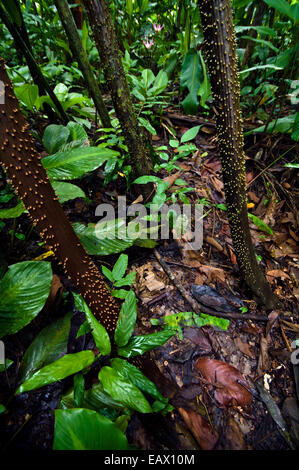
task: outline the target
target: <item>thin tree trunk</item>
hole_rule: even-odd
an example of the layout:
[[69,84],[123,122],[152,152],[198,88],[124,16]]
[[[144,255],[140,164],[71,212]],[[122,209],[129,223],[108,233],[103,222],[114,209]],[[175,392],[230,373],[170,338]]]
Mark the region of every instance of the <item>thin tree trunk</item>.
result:
[[[267,4],[262,1],[258,3],[258,4],[252,23],[253,26],[260,26],[267,7]],[[241,66],[242,69],[246,64],[248,65],[251,61],[251,57],[256,43],[252,40],[248,39]],[[253,38],[257,38],[257,31],[255,30],[250,30],[249,35],[249,36]]]
[[77,288],[95,315],[112,336],[119,314],[117,302],[111,296],[97,268],[81,244],[61,206],[51,184],[35,147],[35,143],[28,129],[28,125],[20,109],[18,101],[14,94],[13,88],[5,69],[4,59],[0,58],[0,80],[5,84],[5,104],[0,104],[0,164],[4,167],[14,189],[24,204],[39,233],[53,252],[67,275]]
[[245,157],[243,147],[243,131],[240,110],[240,89],[238,73],[238,63],[236,53],[236,44],[230,0],[200,0],[199,4],[204,36],[204,49],[211,81],[211,85],[217,111],[217,128],[219,149],[222,165],[222,169],[228,216],[233,244],[236,254],[240,271],[246,283],[256,297],[259,302],[270,308],[279,307],[279,301],[272,292],[263,275],[257,262],[253,248],[248,219],[245,173]]
[[[149,149],[147,147],[144,136],[139,128],[123,67],[116,37],[112,22],[108,5],[106,0],[83,0],[85,5],[101,60],[105,77],[110,90],[112,99],[116,114],[120,122],[130,157],[130,163],[132,167],[132,177],[135,178],[142,175],[147,175],[151,173],[152,168]],[[141,188],[147,195],[151,189],[151,186]]]
[[[18,49],[20,54],[24,56],[34,83],[38,86],[40,95],[48,94],[52,100],[57,109],[57,110],[61,117],[63,123],[65,124],[69,121],[68,117],[63,108],[57,97],[44,76],[41,71],[30,49],[28,48],[26,43],[23,39],[19,31],[12,22],[7,14],[0,5],[0,17],[12,36]],[[49,106],[49,108],[45,107],[46,111],[51,121],[56,118],[55,112],[54,114]]]
[[61,21],[66,33],[73,56],[78,62],[79,67],[81,71],[90,94],[94,102],[96,109],[105,128],[111,128],[111,123],[110,118],[104,102],[102,96],[99,86],[98,86],[94,75],[91,69],[86,51],[83,47],[72,13],[66,0],[55,0],[55,2]]

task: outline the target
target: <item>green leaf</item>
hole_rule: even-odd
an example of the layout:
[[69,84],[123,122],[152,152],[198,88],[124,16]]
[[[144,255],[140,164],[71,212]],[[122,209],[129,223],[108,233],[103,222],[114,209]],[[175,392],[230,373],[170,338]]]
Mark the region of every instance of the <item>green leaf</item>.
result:
[[6,411],[6,407],[2,404],[0,404],[0,414],[1,414]]
[[28,107],[28,109],[32,111],[34,107],[38,107],[37,103],[38,103],[39,92],[38,87],[37,85],[28,84],[24,84],[24,85],[17,86],[13,89],[17,97],[24,105]]
[[[195,314],[195,324],[198,326],[210,325],[212,326],[221,328],[223,330],[227,330],[229,326],[230,322],[230,321],[226,319],[213,316],[202,313],[199,316]],[[204,325],[201,325],[200,322],[202,320],[204,321]]]
[[120,376],[115,370],[110,367],[105,366],[100,370],[99,375],[99,379],[103,385],[105,391],[114,399],[119,401],[129,408],[138,411],[142,413],[151,413],[152,411],[151,407],[149,403],[146,399],[141,391],[134,385]]
[[62,203],[66,202],[66,201],[78,198],[86,198],[86,196],[82,189],[77,186],[73,184],[59,181],[53,181],[52,184],[53,188],[59,199],[59,202]]
[[62,125],[51,124],[46,127],[43,137],[43,144],[45,148],[50,155],[54,154],[67,142],[70,135],[70,130],[66,127]]
[[71,312],[61,318],[55,321],[41,331],[35,338],[26,351],[21,362],[19,374],[21,383],[28,379],[31,375],[39,369],[51,363],[67,352],[67,347],[72,315]]
[[80,408],[67,410],[55,410],[55,424],[53,450],[127,450],[131,449],[125,436],[111,420],[92,410]]
[[202,125],[198,125],[186,131],[183,135],[181,139],[181,143],[184,143],[190,141],[194,139],[198,133],[201,126]]
[[65,378],[78,372],[84,369],[93,363],[95,359],[94,353],[91,351],[82,351],[74,354],[68,354],[40,369],[36,372],[17,389],[16,394],[17,394],[36,389]]
[[155,75],[153,73],[150,69],[144,69],[142,72],[142,76],[145,88],[148,89],[155,79]]
[[236,25],[235,28],[236,33],[241,33],[243,32],[251,29],[256,31],[260,34],[263,34],[268,35],[272,37],[274,37],[277,35],[276,31],[272,28],[265,26],[252,26],[250,25],[246,26],[242,26]]
[[66,126],[70,133],[69,141],[86,141],[88,140],[88,136],[83,126],[78,123],[70,121]]
[[112,271],[112,275],[114,280],[120,280],[124,275],[127,269],[128,263],[128,255],[122,254],[121,254],[115,264]]
[[109,225],[105,222],[94,224],[91,223],[86,226],[80,223],[74,223],[73,227],[80,240],[87,252],[91,255],[106,255],[118,253],[124,251],[128,248],[133,245],[134,240],[116,238],[117,230],[120,225],[117,220],[113,220]]
[[197,112],[198,104],[198,92],[200,85],[200,66],[199,55],[195,49],[190,49],[186,55],[183,62],[182,66],[181,79],[181,87],[183,88],[188,87],[189,93],[182,103],[185,112],[189,114],[194,114]]
[[111,361],[112,368],[116,370],[123,377],[131,382],[143,392],[164,403],[164,404],[168,402],[168,399],[164,397],[159,391],[153,382],[146,377],[142,372],[133,365],[129,363],[125,360],[118,358],[116,358]]
[[258,228],[262,231],[266,232],[271,235],[273,235],[273,232],[271,228],[260,219],[256,216],[252,214],[248,213],[248,216]]
[[114,335],[114,339],[117,345],[121,347],[126,345],[131,337],[133,333],[137,317],[137,305],[135,293],[133,291],[129,291],[122,306]]
[[106,266],[102,265],[102,272],[105,277],[113,283],[114,280],[111,270],[109,270]]
[[0,209],[0,219],[12,218],[16,218],[18,217],[26,210],[24,205],[22,201],[20,201],[15,207],[7,209]]
[[267,64],[265,65],[259,65],[252,67],[251,68],[240,71],[239,74],[241,74],[256,70],[265,69],[269,69],[280,70],[283,68],[271,64]]
[[10,266],[7,272],[1,280],[0,289],[0,338],[9,334],[15,333],[31,322],[42,309],[49,295],[52,281],[52,271],[50,262],[40,261],[25,261]]
[[157,333],[140,336],[133,336],[127,345],[118,349],[118,355],[128,358],[136,356],[141,355],[146,352],[162,345],[174,334],[174,331],[168,329]]
[[119,152],[114,151],[107,148],[99,147],[86,147],[82,148],[77,148],[62,152],[43,158],[42,162],[47,171],[48,175],[51,179],[61,180],[65,180],[79,178],[89,172],[94,170],[110,159],[113,159],[119,156]]
[[167,87],[168,81],[168,77],[167,73],[163,70],[160,70],[158,74],[155,79],[154,83],[150,90],[151,94],[156,96],[157,95],[161,93]]
[[140,124],[148,130],[152,135],[156,135],[157,134],[155,128],[150,124],[148,120],[140,116],[138,116],[138,120]]
[[98,321],[92,313],[86,303],[83,299],[80,294],[73,293],[76,308],[80,311],[85,313],[88,322],[92,330],[91,332],[94,339],[96,345],[102,355],[106,355],[110,354],[111,350],[111,345],[109,336],[105,328]]
[[[283,118],[276,119],[270,122],[267,128],[267,133],[286,133],[291,131],[293,127],[295,122],[296,114],[291,115],[283,117]],[[254,133],[264,132],[265,128],[265,125],[259,127],[245,133],[246,136],[251,134]]]
[[0,364],[0,373],[4,372],[6,370],[12,365],[14,361],[10,360],[11,359],[6,359],[5,362],[5,364]]
[[143,176],[139,177],[132,182],[135,184],[140,184],[155,183],[161,182],[161,178],[160,178],[156,176],[150,175],[145,175],[147,176]]
[[81,407],[83,402],[84,396],[85,382],[84,377],[82,373],[79,373],[74,376],[74,401],[76,405],[76,406]]
[[296,4],[291,5],[285,0],[264,0],[267,4],[279,11],[283,14],[287,16],[288,16],[296,25],[299,19],[299,13],[298,4],[294,3]]

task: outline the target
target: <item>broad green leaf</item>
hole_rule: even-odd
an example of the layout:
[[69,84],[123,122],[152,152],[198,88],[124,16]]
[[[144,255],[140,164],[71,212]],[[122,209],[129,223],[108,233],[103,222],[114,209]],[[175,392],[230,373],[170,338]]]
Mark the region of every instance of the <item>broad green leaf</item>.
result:
[[256,216],[252,214],[248,213],[248,216],[258,228],[262,231],[266,232],[271,235],[273,235],[273,232],[271,228],[260,219]]
[[22,201],[20,201],[16,206],[8,209],[0,209],[0,219],[12,218],[16,218],[18,217],[26,210],[24,205]]
[[62,83],[59,83],[55,86],[54,91],[55,95],[57,96],[58,100],[64,102],[68,95],[68,89],[66,85]]
[[143,392],[164,403],[168,403],[168,399],[164,397],[159,391],[153,382],[146,377],[142,372],[133,365],[129,363],[125,360],[118,358],[116,358],[111,361],[112,368],[116,370],[121,376],[130,381]]
[[66,410],[55,410],[55,424],[53,450],[128,450],[131,448],[129,445],[125,435],[121,432],[113,422],[95,411],[81,408]]
[[[226,319],[213,316],[202,313],[199,316],[195,314],[195,324],[198,326],[210,325],[216,327],[218,327],[226,331],[230,323],[230,321]],[[203,324],[200,323],[203,322]]]
[[111,350],[111,345],[110,341],[109,336],[106,330],[98,321],[92,313],[86,303],[83,299],[80,294],[73,293],[74,298],[76,307],[79,311],[84,312],[87,320],[91,328],[91,332],[94,339],[96,345],[102,355],[106,355],[110,354]]
[[52,281],[52,271],[50,262],[40,261],[25,261],[10,266],[0,283],[0,338],[7,335],[15,333],[31,322],[42,309],[49,295]]
[[133,291],[129,291],[121,308],[120,315],[117,324],[114,336],[114,340],[119,347],[125,346],[127,344],[133,333],[137,317],[137,305],[135,293]]
[[[270,122],[267,128],[267,133],[286,133],[291,131],[293,127],[295,122],[296,114],[294,114],[290,116],[286,116],[282,118],[276,119]],[[259,127],[249,131],[245,133],[245,135],[249,135],[253,133],[255,133],[264,132],[265,128],[265,125]]]
[[151,94],[155,95],[155,96],[161,93],[167,87],[168,81],[168,77],[167,73],[163,70],[160,70],[154,81],[153,85],[150,90]]
[[43,329],[35,338],[26,351],[21,362],[19,374],[20,380],[22,383],[26,380],[35,372],[39,369],[51,363],[67,352],[67,347],[72,315],[71,311],[62,318],[60,318]]
[[88,136],[83,126],[78,123],[71,121],[65,126],[69,129],[70,133],[70,138],[68,138],[72,141],[79,141],[88,140]]
[[82,370],[92,364],[95,359],[94,353],[91,351],[82,351],[74,354],[68,354],[40,369],[36,372],[17,389],[16,394],[17,394],[36,389],[57,381],[61,380]]
[[[115,410],[117,415],[119,410],[123,409],[125,406],[118,401],[113,399],[104,391],[103,386],[99,381],[89,389],[85,390],[82,403],[82,407],[89,409],[102,412],[101,410],[107,408],[111,408]],[[71,389],[68,393],[64,394],[60,402],[60,408],[64,409],[75,408],[76,406],[74,398],[74,389]]]
[[183,135],[181,139],[181,143],[184,143],[194,139],[197,135],[201,126],[202,125],[198,125],[186,131]]
[[299,163],[288,163],[290,164],[285,164],[284,167],[291,168],[293,168],[298,169],[299,167]]
[[201,97],[200,101],[200,105],[205,108],[207,109],[209,108],[206,102],[210,95],[211,94],[210,83],[207,72],[206,67],[206,65],[201,52],[199,50],[199,54],[203,75],[203,80],[200,86],[198,91],[198,95]]
[[264,0],[268,5],[274,8],[290,18],[295,24],[297,24],[299,19],[299,13],[298,4],[294,3],[296,4],[291,5],[286,1],[288,0]]
[[62,152],[43,158],[42,162],[47,171],[48,174],[51,179],[61,180],[65,180],[79,178],[89,172],[94,170],[110,159],[113,159],[119,156],[119,152],[114,151],[107,148],[99,147],[85,147],[83,148],[76,148],[68,151]]
[[118,253],[124,251],[132,245],[134,241],[126,238],[124,239],[120,239],[116,237],[117,227],[115,228],[117,221],[113,221],[113,225],[108,226],[106,231],[105,228],[105,223],[89,224],[86,226],[80,223],[74,223],[73,227],[80,240],[87,252],[91,255],[106,255]]
[[152,411],[151,407],[149,403],[146,399],[141,391],[134,385],[130,382],[126,380],[110,367],[105,366],[100,370],[99,375],[99,379],[101,382],[105,391],[114,399],[119,401],[129,408],[138,411],[142,413],[151,413]]
[[29,110],[33,110],[36,105],[37,107],[38,98],[39,94],[38,87],[37,85],[28,84],[24,84],[24,85],[17,86],[13,89],[17,97],[24,105],[28,107]]
[[198,106],[198,92],[200,85],[200,62],[198,52],[194,49],[190,49],[186,55],[183,62],[182,66],[181,81],[181,87],[183,88],[188,87],[189,93],[182,103],[185,112],[189,114],[195,114],[197,110]]
[[81,188],[73,184],[59,181],[53,181],[52,184],[53,188],[59,199],[59,202],[62,203],[66,202],[66,201],[78,198],[86,198],[85,194]]
[[50,155],[54,154],[67,142],[70,135],[70,130],[66,127],[62,125],[51,124],[46,127],[43,137],[43,144],[45,148]]
[[103,275],[113,283],[114,280],[111,270],[106,267],[107,266],[102,265],[102,271]]
[[139,336],[132,337],[128,344],[124,347],[118,348],[118,355],[128,358],[136,356],[141,355],[146,352],[162,345],[174,335],[174,331],[168,329],[157,333]]
[[161,178],[160,178],[156,176],[150,175],[147,175],[139,177],[132,182],[135,184],[140,184],[155,183],[161,182]]
[[155,75],[153,73],[150,69],[144,69],[142,72],[142,76],[144,83],[146,89],[148,89],[155,79]]
[[127,269],[128,265],[128,255],[122,254],[121,254],[115,264],[112,271],[112,275],[115,281],[116,280],[120,280],[124,275]]

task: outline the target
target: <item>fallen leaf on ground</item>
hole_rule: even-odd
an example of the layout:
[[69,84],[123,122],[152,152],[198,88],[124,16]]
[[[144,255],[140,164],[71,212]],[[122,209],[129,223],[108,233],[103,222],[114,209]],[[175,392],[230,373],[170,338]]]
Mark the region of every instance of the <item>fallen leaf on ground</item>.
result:
[[211,282],[210,281],[214,282],[218,281],[224,283],[226,278],[225,274],[223,269],[214,267],[212,266],[204,265],[199,267],[199,271],[207,276],[207,282]]
[[199,414],[194,411],[181,408],[177,408],[180,414],[184,420],[185,423],[196,439],[200,446],[204,450],[212,450],[215,446],[218,440],[219,436],[215,429],[213,429],[209,422],[205,419]]
[[273,270],[271,270],[266,273],[266,277],[269,283],[273,283],[277,278],[284,280],[286,279],[290,279],[290,276],[285,272],[281,270],[277,269]]
[[252,394],[248,391],[249,386],[242,374],[233,366],[222,361],[206,357],[198,359],[195,363],[195,369],[201,372],[203,378],[215,387],[215,399],[221,404],[227,407],[232,406],[248,406],[252,401]]
[[252,358],[256,357],[255,356],[255,355],[251,350],[249,344],[247,343],[242,342],[240,338],[238,337],[234,339],[234,342],[237,348],[244,354]]

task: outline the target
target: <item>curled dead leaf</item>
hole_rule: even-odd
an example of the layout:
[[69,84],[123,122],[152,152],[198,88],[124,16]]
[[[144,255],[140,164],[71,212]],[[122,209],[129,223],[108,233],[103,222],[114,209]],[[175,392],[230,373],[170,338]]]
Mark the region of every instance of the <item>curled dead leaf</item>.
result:
[[201,372],[204,379],[210,384],[215,387],[215,399],[221,404],[227,407],[232,406],[248,406],[252,401],[252,394],[248,391],[249,386],[242,374],[233,366],[224,362],[206,357],[198,359],[195,363],[195,369]]
[[212,450],[215,446],[218,440],[219,436],[215,429],[210,425],[208,421],[199,414],[194,411],[185,409],[180,407],[178,410],[183,419],[185,423],[196,439],[200,446],[204,450]]

